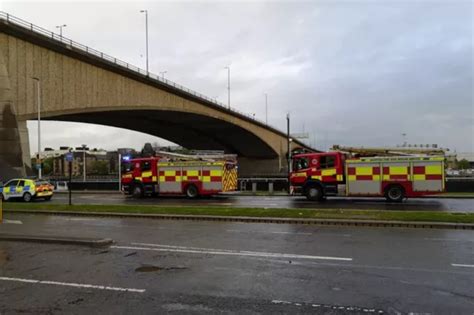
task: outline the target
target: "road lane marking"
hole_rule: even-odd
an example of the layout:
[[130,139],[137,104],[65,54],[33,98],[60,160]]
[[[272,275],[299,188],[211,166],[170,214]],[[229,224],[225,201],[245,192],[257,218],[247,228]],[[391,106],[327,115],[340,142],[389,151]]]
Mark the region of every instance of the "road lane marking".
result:
[[299,307],[304,306],[310,306],[313,308],[326,308],[336,310],[340,310],[355,311],[367,313],[373,313],[384,314],[383,310],[378,310],[370,308],[367,308],[355,306],[350,306],[334,305],[324,304],[304,303],[292,302],[281,300],[272,300],[271,302],[272,304],[287,305],[291,305]]
[[353,258],[341,257],[321,256],[305,255],[263,252],[243,251],[229,250],[215,249],[197,248],[165,245],[132,243],[132,245],[153,246],[153,247],[124,246],[110,246],[110,248],[117,249],[138,250],[151,251],[174,252],[182,253],[201,254],[223,255],[242,256],[273,258],[283,258],[321,260],[353,261]]
[[87,284],[71,283],[54,281],[40,280],[30,279],[18,278],[4,277],[0,277],[0,281],[6,281],[17,282],[37,284],[42,284],[62,286],[66,286],[78,288],[83,288],[94,289],[114,291],[128,292],[139,293],[143,293],[147,290],[144,289],[126,288],[97,285]]
[[463,267],[470,268],[474,268],[474,265],[466,264],[456,264],[452,263],[451,265],[454,267]]
[[23,222],[19,220],[11,220],[5,219],[4,218],[3,223],[8,224],[15,224],[19,225],[23,224]]

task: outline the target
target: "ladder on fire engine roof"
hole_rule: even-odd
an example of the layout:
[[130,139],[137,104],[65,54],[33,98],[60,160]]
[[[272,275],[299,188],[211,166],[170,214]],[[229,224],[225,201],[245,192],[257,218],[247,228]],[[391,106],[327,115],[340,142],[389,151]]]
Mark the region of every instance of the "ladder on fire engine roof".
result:
[[447,149],[435,148],[429,148],[413,147],[409,148],[405,147],[397,147],[393,148],[385,147],[366,147],[368,148],[360,147],[347,147],[338,145],[334,145],[331,149],[333,151],[339,151],[344,153],[348,153],[352,155],[356,154],[361,157],[386,156],[444,156]]
[[236,161],[237,159],[237,155],[233,154],[222,154],[200,155],[189,155],[170,152],[162,151],[156,151],[157,154],[164,157],[168,157],[178,159],[182,161],[199,160],[211,162],[218,161],[227,160]]

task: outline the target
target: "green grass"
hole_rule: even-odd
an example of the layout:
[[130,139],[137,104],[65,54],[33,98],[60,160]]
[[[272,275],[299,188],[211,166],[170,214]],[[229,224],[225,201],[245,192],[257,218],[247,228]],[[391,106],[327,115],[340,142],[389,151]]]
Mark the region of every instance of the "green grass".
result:
[[65,205],[30,203],[4,203],[4,209],[9,210],[24,210],[63,211],[124,213],[149,214],[203,215],[228,216],[241,216],[266,218],[270,217],[281,218],[335,219],[379,220],[398,221],[450,222],[453,223],[474,223],[474,213],[466,213],[460,212],[456,213],[432,211],[393,211],[338,209],[274,209],[252,208],[236,208],[216,206],[208,206],[204,207],[194,206],[182,206],[130,205],[73,205],[71,206]]

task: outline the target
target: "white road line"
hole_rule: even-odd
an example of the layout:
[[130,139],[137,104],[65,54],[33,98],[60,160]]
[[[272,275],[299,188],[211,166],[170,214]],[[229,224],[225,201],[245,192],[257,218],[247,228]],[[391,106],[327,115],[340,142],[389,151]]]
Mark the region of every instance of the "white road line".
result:
[[[147,247],[125,246],[112,246],[109,248],[118,249],[138,250],[151,251],[174,252],[182,253],[201,254],[224,255],[243,256],[274,258],[283,258],[321,260],[353,261],[353,258],[324,256],[302,255],[295,254],[273,253],[261,252],[243,251],[227,250],[215,249],[197,248],[177,246],[176,247],[167,245],[149,244],[140,244],[138,245],[153,246],[155,247]],[[136,242],[131,244],[137,244]]]
[[382,310],[371,309],[362,307],[352,306],[331,305],[327,304],[322,304],[303,303],[292,302],[280,300],[272,300],[271,303],[274,304],[291,305],[300,307],[301,306],[305,305],[306,306],[311,306],[314,308],[329,308],[335,310],[359,311],[361,311],[365,313],[374,313],[383,314]]
[[119,291],[124,292],[143,293],[147,290],[143,289],[125,288],[115,287],[98,285],[84,284],[72,283],[52,281],[40,280],[30,279],[16,278],[4,277],[0,277],[0,281],[7,281],[27,283],[38,284],[42,284],[62,286],[67,286],[71,287],[80,288],[97,289],[102,290]]
[[11,220],[5,219],[4,218],[3,223],[10,224],[16,224],[20,225],[24,223],[23,222],[19,220]]
[[454,267],[463,267],[470,268],[474,268],[474,265],[466,264],[456,264],[452,263],[451,265]]

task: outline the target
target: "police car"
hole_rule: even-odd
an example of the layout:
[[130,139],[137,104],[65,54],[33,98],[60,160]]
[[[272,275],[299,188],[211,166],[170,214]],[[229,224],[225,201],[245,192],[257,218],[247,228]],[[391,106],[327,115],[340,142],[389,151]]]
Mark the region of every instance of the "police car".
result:
[[12,179],[0,187],[0,198],[4,200],[15,199],[21,199],[26,202],[30,202],[34,199],[43,199],[48,200],[52,199],[54,187],[48,182],[43,180],[27,179]]

